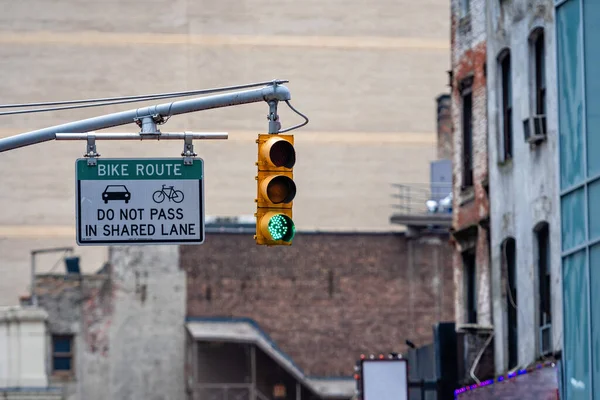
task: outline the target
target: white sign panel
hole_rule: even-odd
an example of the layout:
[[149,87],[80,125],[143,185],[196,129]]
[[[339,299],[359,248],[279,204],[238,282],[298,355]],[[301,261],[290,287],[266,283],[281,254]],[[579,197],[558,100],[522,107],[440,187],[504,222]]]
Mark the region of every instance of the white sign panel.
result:
[[141,244],[201,244],[204,240],[203,169],[203,160],[195,158],[192,165],[184,165],[182,157],[170,159],[97,159],[97,166],[88,166],[86,158],[76,160],[77,200],[77,244],[82,245]]
[[408,400],[408,378],[407,361],[404,359],[385,359],[383,360],[364,360],[362,364],[362,374],[363,396],[364,400]]

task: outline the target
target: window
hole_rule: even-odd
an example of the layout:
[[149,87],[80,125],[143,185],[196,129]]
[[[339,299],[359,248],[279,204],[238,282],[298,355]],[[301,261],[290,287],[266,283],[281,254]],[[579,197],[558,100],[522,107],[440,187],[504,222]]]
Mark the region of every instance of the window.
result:
[[511,58],[509,50],[504,50],[499,57],[499,66],[501,77],[501,106],[500,108],[502,112],[501,118],[502,134],[502,157],[501,161],[506,161],[512,159],[513,153],[512,110],[512,98],[511,75]]
[[52,370],[54,374],[65,375],[71,375],[73,372],[73,335],[52,335]]
[[477,304],[476,281],[476,272],[475,253],[474,249],[463,253],[464,277],[465,306],[466,312],[466,323],[473,324],[477,324]]
[[462,110],[462,171],[462,185],[463,189],[473,186],[473,155],[472,108],[473,104],[472,99],[472,86],[473,78],[471,77],[461,82]]
[[517,313],[518,307],[516,281],[516,241],[512,238],[508,238],[503,242],[502,247],[503,270],[505,274],[504,280],[505,286],[505,297],[507,305],[507,310],[508,368],[513,370],[518,364],[518,317]]
[[532,81],[534,85],[534,107],[535,115],[546,115],[546,93],[545,70],[545,56],[544,33],[543,28],[538,28],[531,34],[531,60],[533,64],[533,79]]
[[538,311],[539,337],[539,344],[538,353],[542,356],[552,352],[551,333],[552,312],[551,307],[551,282],[550,259],[549,232],[549,225],[545,222],[541,222],[535,230],[537,241],[537,264],[538,286]]
[[530,93],[530,106],[529,115],[524,119],[523,123],[525,140],[533,144],[540,143],[545,139],[547,131],[546,114],[546,88],[545,65],[545,55],[544,32],[543,28],[536,28],[531,34],[529,38],[529,49]]
[[549,228],[547,223],[542,223],[537,229],[536,234],[537,238],[538,256],[537,264],[539,299],[539,313],[540,317],[539,324],[541,326],[547,325],[551,323],[551,282],[550,259],[549,236]]

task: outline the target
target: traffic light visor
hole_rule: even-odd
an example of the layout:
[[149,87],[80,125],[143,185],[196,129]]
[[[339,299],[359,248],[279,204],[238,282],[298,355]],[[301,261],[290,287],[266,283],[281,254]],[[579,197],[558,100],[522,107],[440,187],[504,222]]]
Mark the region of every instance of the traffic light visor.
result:
[[282,167],[291,169],[295,165],[296,157],[294,146],[290,141],[280,137],[271,137],[266,143],[265,149],[268,151],[268,161],[278,168]]
[[291,241],[295,234],[295,226],[292,220],[287,216],[283,214],[275,214],[269,218],[267,228],[270,235],[272,239],[277,241],[281,240],[287,242]]

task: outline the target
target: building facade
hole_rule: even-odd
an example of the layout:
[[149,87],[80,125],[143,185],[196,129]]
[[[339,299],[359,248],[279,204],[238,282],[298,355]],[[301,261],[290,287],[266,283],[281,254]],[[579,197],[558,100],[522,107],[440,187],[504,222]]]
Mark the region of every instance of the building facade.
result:
[[453,262],[455,289],[455,318],[459,340],[459,357],[463,366],[461,373],[463,380],[472,380],[472,376],[486,376],[490,374],[489,370],[492,354],[492,310],[490,281],[488,167],[487,137],[488,133],[487,113],[486,62],[486,20],[484,0],[452,0],[451,5],[451,65],[453,141],[453,206],[452,237],[455,247]]
[[[445,90],[449,48],[449,24],[447,0],[429,0],[427,8],[415,1],[358,0],[279,2],[274,9],[263,0],[214,1],[154,0],[140,8],[140,1],[70,0],[13,2],[0,16],[2,72],[5,79],[0,80],[2,104],[112,97],[203,89],[277,79],[290,79],[291,104],[310,118],[310,124],[295,133],[298,156],[294,177],[298,187],[293,218],[300,229],[390,230],[389,184],[402,179],[408,182],[428,182],[428,164],[436,155],[435,119],[431,110],[431,99]],[[75,246],[74,160],[85,152],[85,142],[49,142],[1,154],[0,170],[8,171],[0,182],[0,215],[0,276],[0,304],[11,305],[29,287],[29,250],[51,247]],[[194,147],[206,165],[205,194],[206,215],[221,216],[252,215],[255,211],[256,135],[266,132],[268,105],[263,103],[175,116],[159,128],[164,132],[197,131],[229,132],[229,140],[200,140]],[[79,110],[2,116],[1,137],[104,114],[164,103],[160,100]],[[98,152],[106,158],[180,157],[182,141],[98,141]],[[92,272],[108,258],[106,247],[79,247],[84,272]],[[283,129],[299,123],[302,119],[281,103],[279,112]],[[117,132],[139,132],[133,124],[113,129]],[[50,157],[38,157],[45,151]]]
[[[35,293],[39,306],[47,315],[44,346],[36,349],[40,368],[47,373],[48,385],[64,399],[140,398],[171,399],[218,397],[261,399],[281,397],[310,400],[348,400],[354,393],[353,366],[362,353],[407,353],[407,340],[417,346],[432,345],[436,323],[453,319],[453,281],[447,232],[410,238],[404,233],[378,233],[298,232],[292,247],[258,248],[252,239],[254,224],[216,222],[208,227],[209,237],[202,246],[140,246],[111,248],[109,261],[94,274],[36,274]],[[30,301],[25,297],[21,299],[24,306]]]
[[559,151],[559,171],[561,226],[561,243],[564,319],[563,350],[563,399],[600,399],[600,294],[596,285],[600,280],[600,168],[600,158],[595,150],[600,150],[597,129],[599,125],[598,110],[600,103],[600,95],[596,90],[600,83],[596,61],[600,60],[600,49],[597,41],[600,37],[597,21],[600,17],[600,4],[593,0],[555,1],[556,31],[556,42]]
[[249,238],[252,233],[250,228],[247,232],[217,234],[201,246],[181,246],[180,251],[181,264],[187,274],[187,318],[249,318],[264,330],[307,376],[335,378],[352,376],[353,366],[360,354],[388,352],[404,353],[408,348],[405,341],[409,340],[417,346],[432,343],[432,327],[439,321],[453,321],[453,285],[450,260],[451,252],[447,233],[410,238],[404,233],[299,233],[290,248],[257,248]]
[[487,59],[489,178],[490,184],[491,256],[495,366],[496,374],[527,367],[535,361],[551,356],[561,348],[562,326],[559,226],[556,155],[558,139],[555,60],[555,51],[553,5],[551,0],[489,2],[487,8]]

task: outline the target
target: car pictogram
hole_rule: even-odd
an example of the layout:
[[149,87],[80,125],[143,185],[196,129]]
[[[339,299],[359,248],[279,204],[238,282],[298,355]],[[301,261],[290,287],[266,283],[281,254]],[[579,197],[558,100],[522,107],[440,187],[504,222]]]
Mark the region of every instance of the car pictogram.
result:
[[128,203],[131,198],[131,194],[128,190],[125,185],[108,185],[102,194],[102,198],[105,204],[112,200],[122,200]]

